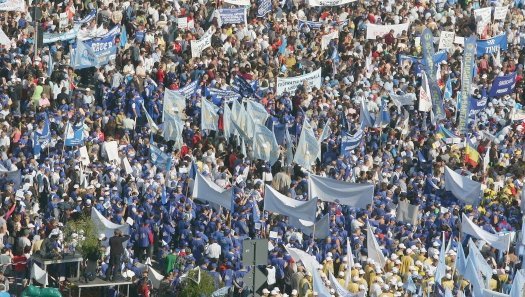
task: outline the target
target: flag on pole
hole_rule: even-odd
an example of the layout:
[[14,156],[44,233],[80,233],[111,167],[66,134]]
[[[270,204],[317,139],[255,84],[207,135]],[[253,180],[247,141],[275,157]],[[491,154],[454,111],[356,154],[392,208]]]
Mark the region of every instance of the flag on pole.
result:
[[438,261],[438,264],[435,273],[435,281],[439,284],[441,284],[441,280],[445,275],[446,271],[446,267],[445,258],[446,252],[445,235],[443,231],[443,239],[441,244],[440,253]]
[[65,142],[65,146],[73,146],[82,145],[84,142],[84,124],[82,123],[79,125],[75,127],[69,122],[68,122],[65,129],[65,138],[64,136]]
[[153,120],[146,109],[143,102],[142,103],[142,108],[146,116],[147,121],[150,127],[151,132],[154,134],[156,134],[159,130],[158,126],[157,125]]
[[480,155],[473,143],[471,141],[469,137],[466,137],[465,142],[465,162],[469,164],[474,167],[477,167],[479,163]]
[[383,268],[386,263],[386,258],[383,254],[381,249],[369,224],[367,224],[367,242],[368,258],[373,259],[378,266],[379,264],[379,267]]
[[202,131],[207,130],[211,130],[215,131],[218,130],[218,121],[219,117],[218,113],[219,109],[216,105],[206,99],[202,98],[201,105],[201,129]]
[[319,154],[320,148],[319,142],[315,136],[313,129],[306,118],[305,118],[300,137],[299,142],[297,146],[294,158],[295,163],[301,166],[305,169],[310,170],[312,165],[314,165]]

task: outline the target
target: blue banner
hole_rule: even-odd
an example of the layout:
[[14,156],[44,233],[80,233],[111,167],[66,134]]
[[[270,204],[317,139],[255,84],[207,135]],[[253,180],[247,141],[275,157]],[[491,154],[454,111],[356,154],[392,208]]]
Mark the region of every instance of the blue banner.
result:
[[232,85],[236,90],[242,97],[250,97],[254,95],[254,90],[251,84],[245,79],[244,78],[237,75],[235,77]]
[[246,12],[245,8],[233,8],[231,9],[218,9],[218,11],[219,15],[217,16],[221,19],[218,20],[220,25],[233,24],[243,23],[246,24]]
[[174,90],[182,96],[186,98],[191,96],[196,93],[197,90],[199,85],[199,80],[196,80],[184,86],[184,87],[177,90]]
[[507,49],[507,37],[506,33],[489,39],[483,40],[477,40],[477,57],[482,56],[485,54],[496,54],[499,50],[506,51]]
[[99,67],[108,64],[110,60],[116,59],[115,58],[117,50],[117,46],[115,43],[115,38],[120,32],[120,28],[117,26],[99,38],[83,41],[77,40],[77,47],[74,52],[73,68],[78,69],[93,67]]
[[298,28],[299,30],[303,28],[305,26],[310,27],[308,28],[312,30],[316,30],[320,29],[323,24],[322,22],[309,21],[299,20],[298,21]]
[[422,33],[421,38],[421,46],[423,55],[422,64],[425,72],[427,76],[429,85],[432,104],[434,114],[437,120],[440,120],[446,118],[443,106],[442,100],[441,91],[437,83],[436,74],[436,64],[434,61],[434,52],[433,35],[430,29],[426,28]]
[[[408,63],[412,64],[412,69],[418,74],[422,71],[422,67],[426,64],[424,60],[413,56],[405,55],[400,54],[399,56],[398,54],[398,64],[402,66]],[[438,51],[438,52],[434,54],[433,61],[436,65],[444,61],[448,58],[448,55],[446,51]]]
[[515,72],[504,76],[499,76],[495,77],[494,81],[493,81],[491,89],[489,93],[490,97],[497,97],[506,95],[512,93],[514,90],[516,79],[516,74]]
[[272,10],[272,1],[270,0],[259,0],[258,3],[257,17],[261,17],[261,18],[265,16]]
[[44,113],[44,124],[41,130],[37,128],[33,133],[33,154],[35,155],[39,155],[42,149],[42,148],[47,146],[51,140],[50,126],[50,122],[47,113]]
[[461,75],[461,83],[460,96],[466,100],[462,100],[459,109],[460,114],[458,128],[461,133],[466,134],[467,130],[470,102],[465,99],[470,98],[471,91],[472,77],[472,73],[475,61],[476,45],[476,41],[475,37],[470,37],[465,39],[465,44],[463,56],[463,67]]
[[475,116],[478,113],[486,107],[487,103],[487,97],[483,97],[480,99],[479,100],[471,97],[469,101],[469,117]]
[[230,90],[223,90],[215,88],[206,88],[205,93],[206,96],[210,96],[213,98],[221,99],[226,98],[236,99],[241,98],[240,94],[239,94],[234,91]]

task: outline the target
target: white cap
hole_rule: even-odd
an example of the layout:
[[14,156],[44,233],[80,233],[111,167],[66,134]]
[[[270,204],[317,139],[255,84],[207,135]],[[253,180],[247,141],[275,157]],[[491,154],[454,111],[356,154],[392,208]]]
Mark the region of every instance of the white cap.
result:
[[263,294],[268,294],[271,292],[266,288],[265,287],[262,291]]

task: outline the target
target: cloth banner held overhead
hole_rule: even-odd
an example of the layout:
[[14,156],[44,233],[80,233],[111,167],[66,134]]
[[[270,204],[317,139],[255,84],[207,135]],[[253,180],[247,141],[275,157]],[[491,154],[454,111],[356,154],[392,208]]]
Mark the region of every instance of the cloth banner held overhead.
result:
[[495,77],[493,81],[492,86],[489,93],[490,97],[498,97],[506,95],[511,93],[514,91],[516,80],[516,72],[507,75]]
[[311,88],[315,87],[319,89],[321,86],[321,79],[322,81],[321,72],[321,68],[320,68],[312,72],[300,76],[283,78],[277,77],[277,84],[276,91],[277,95],[282,95],[285,91],[293,95],[295,91],[300,85],[306,84],[306,90],[311,90]]
[[477,205],[481,196],[481,183],[472,180],[455,172],[447,166],[445,169],[445,189],[452,192],[455,197],[460,200],[467,204]]
[[228,8],[230,9],[220,8],[222,9],[218,9],[215,11],[215,15],[217,18],[217,22],[220,28],[222,25],[231,24],[237,24],[242,23],[246,25],[247,23],[246,9],[244,8]]
[[331,178],[323,177],[311,174],[309,177],[308,184],[309,195],[310,199],[317,198],[321,199],[323,201],[332,202],[336,202],[342,205],[346,205],[359,208],[365,208],[373,202],[374,188],[374,184],[359,184],[336,180]]
[[302,262],[303,266],[304,266],[306,271],[312,274],[315,270],[317,270],[320,265],[319,263],[314,256],[311,255],[302,250],[296,248],[286,247],[285,247],[287,252],[288,252],[295,262]]
[[[119,225],[112,222],[106,218],[97,210],[93,207],[91,211],[91,219],[94,224],[95,228],[97,234],[104,234],[106,238],[110,238],[110,237],[114,236],[114,231],[118,229],[125,235],[129,234],[129,225],[125,224],[123,225]],[[105,245],[109,244],[108,240],[103,242],[104,246]]]
[[207,201],[212,203],[216,206],[221,206],[227,209],[231,209],[232,198],[232,194],[233,188],[228,189],[224,189],[210,180],[205,178],[201,173],[197,172],[195,180],[193,187],[193,196],[201,200]]
[[368,23],[366,27],[366,39],[370,39],[374,40],[378,37],[382,37],[390,32],[390,30],[394,30],[394,37],[401,35],[403,31],[407,31],[408,33],[409,23],[400,24],[394,25],[377,25]]
[[507,36],[505,32],[504,34],[496,36],[492,38],[483,40],[477,40],[476,45],[477,43],[477,50],[476,48],[477,56],[479,57],[484,55],[485,54],[497,54],[498,51],[506,51],[508,46],[507,41]]
[[264,210],[274,212],[279,214],[293,217],[309,221],[316,221],[317,199],[313,199],[306,201],[301,201],[290,198],[278,192],[278,191],[267,185],[265,185],[264,202]]
[[261,17],[260,18],[264,17],[269,13],[271,12],[272,8],[272,1],[270,0],[259,0],[258,3],[257,13],[257,17]]
[[396,218],[397,220],[405,223],[409,223],[413,225],[415,225],[417,222],[419,214],[419,209],[417,205],[414,205],[410,204],[408,200],[402,200],[404,201],[399,201],[396,212]]
[[358,0],[307,0],[307,2],[310,7],[325,6],[338,6],[350,3],[357,1]]
[[484,230],[478,226],[473,222],[463,213],[462,218],[461,231],[474,237],[486,241],[490,245],[495,248],[502,251],[506,251],[509,247],[511,242],[512,237],[512,233],[502,234],[496,234],[490,233]]

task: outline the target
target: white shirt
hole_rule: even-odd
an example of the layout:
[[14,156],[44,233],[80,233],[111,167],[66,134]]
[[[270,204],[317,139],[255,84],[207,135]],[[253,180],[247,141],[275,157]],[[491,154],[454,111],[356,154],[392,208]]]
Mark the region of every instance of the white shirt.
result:
[[216,242],[209,245],[207,246],[206,251],[207,256],[212,259],[217,259],[220,257],[221,253],[221,246],[217,243]]

